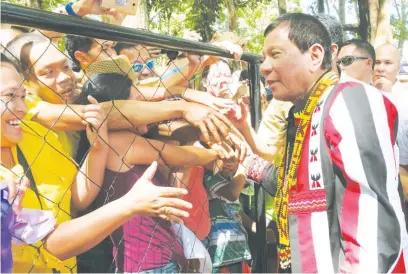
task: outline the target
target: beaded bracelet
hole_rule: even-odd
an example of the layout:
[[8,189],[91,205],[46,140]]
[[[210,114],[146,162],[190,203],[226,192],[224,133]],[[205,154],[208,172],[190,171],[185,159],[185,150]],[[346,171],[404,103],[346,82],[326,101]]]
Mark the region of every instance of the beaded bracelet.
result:
[[251,179],[257,182],[257,183],[261,183],[262,181],[263,176],[263,172],[266,167],[269,163],[270,162],[268,162],[257,155],[252,155],[252,159],[249,161],[248,166],[248,172],[247,176]]

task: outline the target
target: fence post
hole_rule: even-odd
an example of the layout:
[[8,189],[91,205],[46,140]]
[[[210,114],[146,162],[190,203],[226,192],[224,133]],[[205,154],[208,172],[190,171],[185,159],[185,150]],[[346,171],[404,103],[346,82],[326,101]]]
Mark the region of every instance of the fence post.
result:
[[[255,183],[255,199],[256,235],[255,239],[257,248],[253,262],[254,262],[252,272],[255,273],[267,273],[267,258],[266,235],[265,201],[264,189],[259,185]],[[251,121],[253,128],[257,131],[262,118],[260,86],[260,77],[259,70],[260,66],[259,62],[249,62],[249,66],[248,68],[251,91],[250,97],[251,101]]]
[[260,82],[259,67],[260,69],[259,61],[253,62],[249,62],[248,67],[249,78],[251,90],[250,96],[251,104],[251,123],[253,128],[257,131],[261,120],[262,118],[261,105]]

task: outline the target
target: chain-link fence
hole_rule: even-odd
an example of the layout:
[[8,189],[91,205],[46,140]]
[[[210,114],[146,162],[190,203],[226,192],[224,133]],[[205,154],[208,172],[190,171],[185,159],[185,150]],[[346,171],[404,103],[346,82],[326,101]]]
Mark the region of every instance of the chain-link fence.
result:
[[[18,63],[23,75],[17,88],[6,100],[2,93],[3,108],[2,113],[2,138],[11,138],[12,147],[2,157],[2,168],[18,177],[23,173],[31,182],[22,207],[52,211],[61,232],[54,231],[60,238],[60,243],[51,236],[42,241],[13,247],[14,272],[46,272],[50,271],[75,272],[138,272],[154,269],[158,272],[189,272],[208,271],[207,256],[201,260],[189,259],[193,253],[197,256],[200,244],[208,251],[213,267],[220,271],[225,264],[251,263],[253,272],[265,272],[266,268],[264,197],[261,188],[255,187],[253,219],[258,224],[255,238],[257,253],[249,251],[248,236],[241,218],[242,209],[238,201],[231,202],[231,186],[238,169],[239,149],[233,141],[222,139],[222,131],[227,127],[216,109],[228,101],[212,100],[220,96],[227,100],[247,97],[252,125],[257,128],[261,115],[259,56],[245,53],[240,60],[248,63],[248,73],[231,71],[230,62],[232,53],[215,46],[68,16],[2,3],[1,19],[3,23],[27,28],[14,30],[21,33],[1,48],[4,54]],[[147,184],[135,184],[153,161],[157,161],[159,166],[151,182],[159,186],[171,186],[187,189],[190,193],[183,198],[194,206],[184,219],[171,210],[173,200],[167,204],[157,204],[158,212],[148,212],[159,190]],[[137,205],[137,198],[143,198],[145,211],[122,201],[132,201]],[[25,99],[27,110],[17,105],[23,89],[27,92]],[[219,135],[223,144],[211,151],[207,149]],[[132,210],[132,217],[122,221],[117,212]],[[62,225],[72,220],[80,220],[72,231]],[[65,250],[76,250],[77,258],[68,255],[54,256]],[[45,230],[40,221],[33,221],[34,229]],[[20,134],[21,127],[23,139],[13,142],[12,136]],[[182,229],[171,224],[183,219]],[[75,247],[55,249],[58,243]],[[248,81],[250,93],[246,93],[244,81]],[[22,172],[11,167],[21,164]],[[77,238],[85,238],[82,246],[75,246],[82,241]]]

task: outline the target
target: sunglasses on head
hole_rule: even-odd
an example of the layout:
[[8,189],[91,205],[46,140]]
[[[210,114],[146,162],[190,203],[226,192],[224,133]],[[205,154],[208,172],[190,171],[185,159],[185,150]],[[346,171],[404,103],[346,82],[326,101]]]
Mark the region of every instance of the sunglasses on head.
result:
[[352,64],[355,60],[361,60],[370,59],[369,57],[357,56],[344,56],[344,57],[337,61],[337,65],[347,66]]
[[144,64],[135,63],[132,67],[133,67],[133,71],[135,72],[139,72],[144,71],[142,70],[146,67],[151,70],[154,68],[154,60],[150,60]]

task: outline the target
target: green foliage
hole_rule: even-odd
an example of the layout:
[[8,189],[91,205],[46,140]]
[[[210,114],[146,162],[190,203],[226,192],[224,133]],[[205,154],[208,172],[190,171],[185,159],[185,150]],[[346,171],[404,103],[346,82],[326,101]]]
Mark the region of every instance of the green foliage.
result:
[[69,2],[68,0],[7,0],[4,2],[8,2],[16,4],[34,8],[38,8],[44,10],[50,11],[55,8],[59,6],[61,4],[65,4]]

